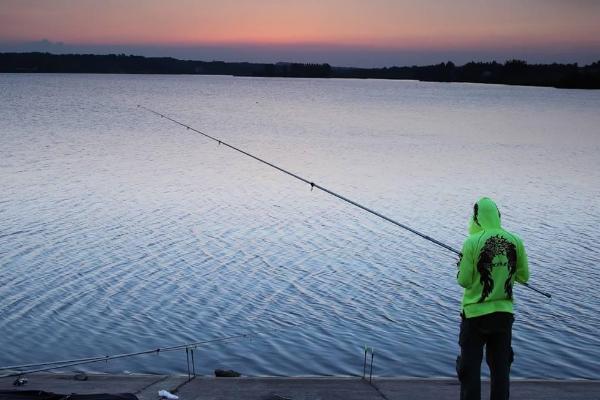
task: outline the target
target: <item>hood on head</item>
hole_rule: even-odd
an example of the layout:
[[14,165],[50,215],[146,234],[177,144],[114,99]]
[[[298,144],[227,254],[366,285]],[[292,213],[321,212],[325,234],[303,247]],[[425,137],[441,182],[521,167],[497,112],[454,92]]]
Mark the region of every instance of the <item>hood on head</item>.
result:
[[500,213],[494,201],[488,197],[484,197],[475,202],[473,213],[469,222],[469,233],[471,234],[479,232],[483,230],[496,229],[501,228]]

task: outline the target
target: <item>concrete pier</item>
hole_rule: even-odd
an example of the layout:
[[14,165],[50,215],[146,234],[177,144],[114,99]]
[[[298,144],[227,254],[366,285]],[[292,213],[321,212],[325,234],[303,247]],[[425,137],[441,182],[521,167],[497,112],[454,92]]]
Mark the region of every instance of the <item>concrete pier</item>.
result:
[[[14,379],[8,378],[0,379],[0,390],[41,390],[64,394],[76,393],[80,394],[103,393],[132,393],[142,400],[158,400],[158,391],[162,389],[168,390],[178,395],[181,400],[223,400],[227,399],[268,400],[402,400],[408,399],[443,400],[458,399],[459,391],[458,381],[451,379],[426,379],[382,378],[374,379],[372,384],[359,378],[319,377],[256,377],[228,378],[196,377],[188,381],[188,376],[142,375],[104,375],[98,374],[88,375],[88,379],[84,381],[74,379],[74,374],[35,374],[27,376],[28,384],[19,387],[13,386]],[[600,400],[600,381],[566,380],[513,380],[511,387],[511,399],[536,400]],[[485,381],[482,387],[482,399],[488,398],[489,385]]]

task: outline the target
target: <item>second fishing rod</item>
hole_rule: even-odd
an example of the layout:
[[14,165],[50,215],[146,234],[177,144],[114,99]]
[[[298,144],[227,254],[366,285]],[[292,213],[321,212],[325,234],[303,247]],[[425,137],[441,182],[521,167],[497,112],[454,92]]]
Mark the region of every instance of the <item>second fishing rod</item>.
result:
[[[166,115],[141,105],[137,105],[138,108],[145,110],[162,118],[164,118],[178,125],[201,135],[235,151],[245,155],[257,161],[277,170],[306,184],[310,185],[312,191],[315,188],[320,190],[345,202],[361,209],[380,218],[397,226],[450,251],[457,255],[461,255],[460,251],[411,227],[399,222],[372,209],[354,201],[321,185],[311,181],[301,176],[272,163],[224,141],[183,123]],[[550,294],[535,287],[527,283],[520,283],[525,287],[548,298],[552,298]]]

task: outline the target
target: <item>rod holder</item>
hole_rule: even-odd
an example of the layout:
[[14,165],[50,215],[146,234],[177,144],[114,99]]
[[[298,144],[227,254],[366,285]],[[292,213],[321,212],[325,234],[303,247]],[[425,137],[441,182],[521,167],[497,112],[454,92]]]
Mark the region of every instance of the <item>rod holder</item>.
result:
[[190,349],[191,355],[192,371],[192,375],[195,379],[196,376],[195,365],[194,353],[194,349],[192,348]]
[[187,346],[185,349],[186,353],[187,368],[188,376],[188,381],[192,380],[191,379],[190,364],[189,350]]
[[365,345],[364,349],[363,374],[362,379],[366,379],[366,375],[367,359],[368,354],[371,354],[370,367],[369,379],[369,383],[373,382],[372,381],[373,366],[374,358],[374,351],[373,347],[369,347]]

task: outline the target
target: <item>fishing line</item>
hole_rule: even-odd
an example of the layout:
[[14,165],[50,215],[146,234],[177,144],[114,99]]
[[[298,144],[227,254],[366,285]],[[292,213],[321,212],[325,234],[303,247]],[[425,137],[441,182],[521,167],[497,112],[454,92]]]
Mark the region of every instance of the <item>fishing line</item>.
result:
[[[316,188],[343,201],[374,215],[435,244],[448,250],[460,256],[462,252],[417,230],[395,220],[350,199],[327,188],[309,180],[261,158],[210,135],[163,114],[141,105],[137,105],[137,107],[159,116],[185,128],[212,140],[222,145],[247,156],[259,162],[271,167],[304,183],[310,185],[311,191]],[[550,294],[539,289],[527,283],[520,283],[525,287],[546,297],[551,298]]]
[[208,344],[233,340],[257,336],[266,333],[266,331],[259,331],[248,333],[228,336],[207,340],[191,342],[183,344],[129,353],[82,358],[76,359],[34,363],[1,367],[0,370],[20,370],[26,368],[43,367],[1,375],[0,378],[5,378],[25,375],[38,372],[42,372],[74,366],[137,356],[148,354],[157,354],[192,348],[194,349],[200,346]]

